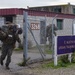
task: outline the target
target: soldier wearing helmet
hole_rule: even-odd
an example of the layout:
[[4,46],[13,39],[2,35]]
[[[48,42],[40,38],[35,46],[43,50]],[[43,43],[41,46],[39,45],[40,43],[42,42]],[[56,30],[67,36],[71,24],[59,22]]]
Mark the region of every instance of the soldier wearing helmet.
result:
[[[7,55],[6,64],[5,62],[6,68],[6,69],[10,69],[9,66],[9,65],[11,61],[11,57],[14,47],[15,49],[15,44],[17,40],[19,44],[20,43],[21,45],[21,41],[18,35],[18,33],[17,35],[15,30],[14,32],[14,27],[12,23],[7,23],[6,26],[3,26],[0,31],[3,36],[2,35],[3,39],[0,38],[0,40],[1,40],[3,44],[2,45],[2,51],[0,59],[0,64],[3,65],[3,61]],[[3,33],[2,34],[2,32],[3,32]],[[1,36],[0,35],[0,37],[1,37]]]

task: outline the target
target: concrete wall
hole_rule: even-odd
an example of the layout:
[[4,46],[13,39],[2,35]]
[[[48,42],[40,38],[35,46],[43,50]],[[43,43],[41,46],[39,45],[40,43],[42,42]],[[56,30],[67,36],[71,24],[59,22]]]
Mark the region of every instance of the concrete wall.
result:
[[[38,16],[28,16],[28,21],[30,26],[32,22],[33,23],[38,23],[39,27],[38,31],[36,28],[36,30],[32,30],[33,34],[34,34],[35,38],[40,45],[40,20],[45,19],[46,19],[46,25],[52,24],[52,21],[54,17],[50,17]],[[72,23],[73,19],[63,18],[61,18],[57,17],[57,19],[63,19],[63,29],[61,30],[55,31],[57,32],[57,36],[63,36],[68,35],[72,35]],[[23,24],[23,20],[22,22],[23,16],[21,15],[17,15],[16,19],[16,23]],[[34,40],[30,32],[28,30],[28,40],[32,42],[33,46],[36,45]],[[57,26],[57,25],[56,18],[53,23]],[[22,26],[23,26],[23,25],[22,24]],[[21,37],[22,37],[22,36],[21,35]]]
[[[52,22],[52,21],[54,17],[50,17],[40,16],[32,16],[28,15],[28,22],[31,28],[31,23],[38,23],[38,29],[32,29],[33,35],[34,33],[35,38],[40,45],[40,20],[45,20],[46,18],[46,26],[53,23]],[[64,29],[60,30],[55,31],[57,32],[57,36],[71,35],[72,35],[72,23],[73,19],[63,18],[58,17],[54,20],[53,25],[54,23],[57,27],[57,24],[56,19],[63,19],[63,28]],[[15,19],[13,21],[14,23],[19,24],[20,24],[23,29],[23,15],[15,15],[17,16],[12,18]],[[31,34],[29,30],[28,31],[28,41],[30,41],[31,42],[34,47],[36,44],[34,40],[32,35]],[[1,21],[0,24],[3,24],[4,22],[4,18],[2,17],[0,17],[1,20],[0,21]],[[23,44],[23,35],[24,34],[20,35],[20,37],[22,41]],[[75,20],[74,23],[75,25]]]
[[[23,30],[23,15],[16,15],[15,19],[14,23],[15,21],[15,24],[19,24]],[[22,45],[23,43],[23,34],[19,35],[19,36],[21,39]],[[18,47],[18,42],[16,42],[16,47]]]
[[58,36],[71,35],[72,35],[72,19],[68,19],[66,17],[63,21],[63,29],[62,30],[58,30],[57,33]]
[[0,28],[3,24],[4,26],[4,17],[0,17]]

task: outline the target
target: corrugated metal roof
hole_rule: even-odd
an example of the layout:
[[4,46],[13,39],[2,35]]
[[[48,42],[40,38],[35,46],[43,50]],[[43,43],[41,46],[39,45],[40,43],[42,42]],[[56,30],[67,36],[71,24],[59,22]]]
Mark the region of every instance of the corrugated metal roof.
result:
[[58,14],[58,17],[63,18],[72,18],[70,19],[75,18],[75,15],[71,14],[68,14],[56,13],[43,11],[38,11],[34,10],[24,9],[18,8],[20,9],[16,8],[10,8],[8,9],[0,9],[0,16],[11,15],[19,15],[17,14],[23,15],[23,11],[27,11],[28,13],[28,15],[33,16],[42,16],[53,17]]
[[55,17],[55,15],[59,15],[56,17],[63,18],[69,18],[67,19],[71,18],[71,19],[75,18],[75,15],[73,14],[69,14],[57,13],[52,12],[42,11],[31,10],[27,10],[28,14],[32,16],[42,16],[51,17]]
[[9,15],[15,15],[19,14],[19,9],[15,8],[10,8],[12,9],[0,9],[0,16]]

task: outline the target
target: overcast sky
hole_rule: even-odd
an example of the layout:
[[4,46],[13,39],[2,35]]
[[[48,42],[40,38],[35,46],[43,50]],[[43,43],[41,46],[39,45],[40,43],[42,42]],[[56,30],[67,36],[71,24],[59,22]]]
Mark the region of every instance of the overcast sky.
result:
[[31,7],[40,6],[46,6],[51,5],[64,4],[70,3],[74,5],[75,5],[75,0],[1,0],[0,3],[0,8],[27,8],[27,6]]

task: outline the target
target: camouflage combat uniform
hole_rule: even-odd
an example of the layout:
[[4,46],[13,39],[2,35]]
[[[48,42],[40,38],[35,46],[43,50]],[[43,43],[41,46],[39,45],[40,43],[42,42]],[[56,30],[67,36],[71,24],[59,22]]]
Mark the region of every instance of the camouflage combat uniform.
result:
[[[13,33],[13,28],[9,27],[11,28],[8,27],[6,31],[7,32],[4,31],[5,34],[6,32],[6,37],[5,35],[3,39],[1,39],[1,40],[3,44],[2,45],[2,51],[0,59],[1,65],[3,65],[3,61],[7,55],[6,65],[5,63],[7,70],[9,67],[9,65],[11,61],[11,57],[13,49],[15,48],[15,44],[17,40],[20,44],[21,42],[21,41],[17,33],[16,36],[14,32]],[[2,32],[4,30],[3,28]]]
[[[46,40],[48,37],[49,45],[49,49],[51,49],[52,43],[52,25],[51,24],[47,26],[46,29]],[[53,29],[53,33],[56,37],[56,32],[54,32],[58,29],[57,28],[53,23],[54,27],[53,25],[54,29],[53,27],[54,31]]]

